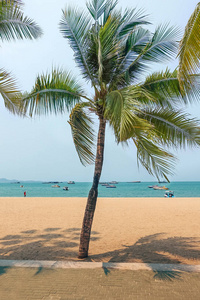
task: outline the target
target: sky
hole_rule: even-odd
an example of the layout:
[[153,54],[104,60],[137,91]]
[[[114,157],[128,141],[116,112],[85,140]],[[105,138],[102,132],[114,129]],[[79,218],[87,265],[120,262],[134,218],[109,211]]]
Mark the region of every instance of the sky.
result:
[[[4,178],[21,180],[66,181],[72,180],[85,182],[92,181],[94,166],[85,167],[81,165],[73,143],[70,126],[67,122],[69,115],[55,116],[42,116],[31,119],[15,116],[5,109],[2,98],[0,98],[0,178]],[[17,79],[18,85],[22,91],[30,91],[37,75],[51,70],[53,66],[59,66],[66,70],[72,70],[74,75],[78,78],[80,73],[74,62],[73,53],[68,44],[59,31],[58,25],[62,15],[62,10],[68,5],[85,8],[85,1],[49,0],[24,0],[24,13],[38,23],[43,30],[44,34],[41,38],[33,41],[25,40],[1,44],[0,52],[1,56],[0,66],[11,72]],[[139,180],[144,181],[156,181],[155,177],[149,175],[141,165],[138,170],[136,155],[136,150],[133,146],[126,148],[116,144],[111,129],[107,127],[103,170],[100,181],[108,181],[112,180],[123,181]],[[123,0],[119,0],[118,8],[135,7],[144,9],[152,23],[151,30],[163,22],[178,26],[182,35],[186,24],[198,1],[190,0]],[[169,177],[171,181],[200,181],[200,149],[188,149],[184,150],[172,151],[179,157],[173,175]],[[185,109],[195,117],[200,117],[200,102]],[[169,66],[173,70],[179,63],[175,60],[171,63],[156,66],[159,71]]]

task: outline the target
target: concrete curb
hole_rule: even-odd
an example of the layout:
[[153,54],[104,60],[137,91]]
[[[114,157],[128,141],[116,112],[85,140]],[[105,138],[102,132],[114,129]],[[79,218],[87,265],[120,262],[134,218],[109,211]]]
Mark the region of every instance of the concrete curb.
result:
[[195,265],[173,264],[167,264],[145,263],[115,263],[107,262],[109,263],[101,262],[86,262],[64,261],[48,261],[16,260],[0,260],[0,267],[14,267],[33,268],[37,268],[68,269],[70,268],[75,269],[91,269],[102,268],[106,269],[107,268],[125,270],[131,270],[135,271],[140,270],[154,271],[183,272],[195,272],[200,273],[200,265]]

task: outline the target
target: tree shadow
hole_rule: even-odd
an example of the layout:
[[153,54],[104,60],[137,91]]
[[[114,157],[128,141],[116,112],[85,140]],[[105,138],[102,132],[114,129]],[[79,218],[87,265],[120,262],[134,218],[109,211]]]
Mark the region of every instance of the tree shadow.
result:
[[[33,229],[31,230],[23,231],[19,234],[13,235],[7,235],[3,237],[0,237],[0,259],[17,260],[77,260],[79,243],[81,228],[46,228],[43,230],[37,230]],[[96,241],[100,239],[100,235],[99,232],[91,231],[91,240]]]
[[[134,262],[145,263],[151,267],[154,273],[154,278],[161,280],[172,280],[181,278],[181,272],[176,268],[174,264],[196,264],[200,263],[200,239],[193,237],[173,237],[165,238],[165,233],[158,233],[156,234],[147,236],[140,238],[137,242],[132,245],[123,245],[122,244],[123,248],[118,250],[110,251],[95,255],[91,255],[87,260],[92,261],[100,261],[116,263],[125,262]],[[167,270],[161,270],[157,269],[157,264],[170,264],[170,268]],[[108,274],[106,265],[104,271],[106,275]],[[153,263],[155,267],[152,267]]]
[[0,276],[6,273],[9,268],[10,270],[10,267],[6,266],[0,266]]
[[95,255],[91,255],[89,259],[93,261],[121,262],[132,262],[155,263],[170,264],[189,263],[186,261],[191,261],[194,263],[200,262],[200,239],[195,237],[171,237],[165,238],[165,233],[158,233],[156,234],[147,236],[140,238],[137,242],[132,245],[123,245],[122,244],[123,248],[118,250],[110,251]]
[[156,279],[166,281],[173,281],[175,279],[181,279],[181,272],[179,271],[162,271],[154,270],[152,271],[156,274],[154,274],[154,279]]
[[[121,249],[105,252],[100,254],[92,255],[82,261],[95,261],[119,263],[122,262],[135,262],[151,264],[151,268],[154,273],[154,278],[161,280],[172,280],[181,278],[181,271],[172,266],[175,264],[200,264],[200,239],[193,237],[166,237],[166,233],[159,233],[151,235],[145,236],[139,239],[133,245],[122,245]],[[79,241],[81,228],[46,228],[43,230],[35,230],[35,229],[23,231],[19,234],[0,237],[0,259],[19,260],[77,260]],[[152,264],[170,264],[171,268],[163,271],[153,267]],[[91,237],[91,241],[96,241],[100,239],[100,233],[92,230]],[[103,268],[105,275],[109,275],[111,269],[105,265]],[[7,267],[0,268],[0,275],[6,272]],[[38,268],[36,275],[41,273],[44,269]]]

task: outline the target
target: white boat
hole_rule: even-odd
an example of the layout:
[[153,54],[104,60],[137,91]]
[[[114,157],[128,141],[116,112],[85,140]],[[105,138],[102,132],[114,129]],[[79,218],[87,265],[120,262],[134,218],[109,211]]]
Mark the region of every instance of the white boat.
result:
[[64,188],[63,186],[63,190],[64,190],[68,191],[69,189],[69,188],[65,186]]
[[68,184],[75,184],[75,182],[73,181],[68,181]]
[[114,185],[110,185],[106,186],[106,188],[116,188],[116,186]]

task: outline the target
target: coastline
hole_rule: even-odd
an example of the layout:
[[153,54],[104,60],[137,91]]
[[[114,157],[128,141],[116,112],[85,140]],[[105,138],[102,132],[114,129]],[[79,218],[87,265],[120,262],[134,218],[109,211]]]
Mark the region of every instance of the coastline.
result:
[[[200,210],[200,198],[134,198],[102,198],[98,199],[92,230],[90,246],[90,256],[86,261],[125,262],[200,264],[200,228],[199,224]],[[86,198],[76,197],[72,198],[44,197],[0,197],[0,259],[72,260],[78,260],[77,256],[80,232],[86,202]]]

